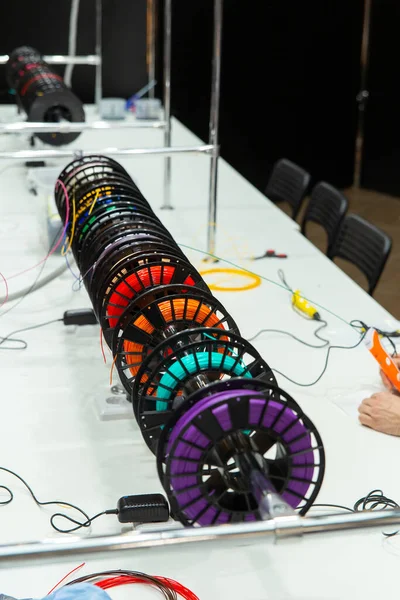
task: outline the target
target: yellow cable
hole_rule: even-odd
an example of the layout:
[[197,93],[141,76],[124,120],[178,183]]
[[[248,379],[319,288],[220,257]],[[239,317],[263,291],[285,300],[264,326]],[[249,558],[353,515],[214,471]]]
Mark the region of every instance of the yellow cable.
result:
[[88,214],[90,215],[91,214],[95,204],[100,194],[100,188],[98,188],[96,193],[95,197],[91,206]]
[[246,285],[239,287],[224,287],[226,286],[221,287],[216,284],[208,284],[209,289],[213,291],[226,291],[230,292],[245,291],[253,289],[261,285],[261,278],[257,275],[244,270],[236,269],[226,269],[217,268],[213,269],[210,269],[200,272],[200,275],[203,276],[209,274],[222,273],[232,275],[238,275],[242,277],[246,277],[252,279],[252,282]]
[[71,233],[68,239],[68,246],[65,250],[65,243],[61,251],[62,256],[64,256],[68,253],[71,248],[71,246],[75,231],[76,216],[75,203],[75,192],[72,197],[72,203],[73,211],[72,222]]

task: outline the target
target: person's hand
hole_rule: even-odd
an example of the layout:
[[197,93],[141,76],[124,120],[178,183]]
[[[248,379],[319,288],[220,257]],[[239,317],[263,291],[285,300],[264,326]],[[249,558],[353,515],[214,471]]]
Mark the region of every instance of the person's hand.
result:
[[365,399],[358,408],[359,414],[359,420],[361,424],[380,432],[396,436],[400,436],[400,396],[389,392],[374,393],[370,398]]
[[[383,382],[386,388],[390,391],[398,394],[397,390],[396,389],[388,378],[382,370],[380,370],[380,374]],[[400,357],[393,357],[392,359],[396,366],[400,369]]]

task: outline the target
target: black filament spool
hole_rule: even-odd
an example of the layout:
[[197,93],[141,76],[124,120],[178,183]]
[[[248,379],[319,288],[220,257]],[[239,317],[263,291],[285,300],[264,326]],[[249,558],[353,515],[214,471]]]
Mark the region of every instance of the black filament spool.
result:
[[[29,122],[39,122],[58,123],[63,121],[76,122],[85,122],[85,115],[82,103],[64,83],[62,78],[46,63],[35,49],[27,47],[22,47],[13,51],[7,64],[7,79],[15,91],[19,104],[26,113]],[[47,144],[58,146],[70,143],[79,136],[81,132],[59,133],[55,132],[51,133],[38,132],[33,134]]]
[[169,232],[165,229],[157,218],[151,215],[136,211],[132,211],[130,205],[125,205],[120,212],[112,214],[112,219],[107,219],[105,215],[100,216],[93,225],[77,240],[74,249],[79,260],[81,253],[86,254],[93,240],[104,233],[107,236],[112,236],[116,232],[127,231],[133,225],[137,228],[146,228],[147,225],[150,225],[154,231],[162,231],[169,235]]
[[[152,226],[158,231],[164,231],[162,224],[156,218],[152,218],[151,212],[147,216],[144,209],[134,207],[128,203],[122,202],[119,204],[101,204],[89,215],[80,217],[76,223],[74,236],[72,243],[74,252],[79,257],[84,250],[84,246],[88,247],[94,241],[104,232],[116,224],[126,223],[126,225],[134,225],[135,223]],[[68,235],[71,229],[69,228]]]
[[[113,174],[109,176],[106,183],[103,185],[98,181],[95,180],[71,186],[67,191],[70,203],[70,214],[72,209],[72,200],[74,200],[76,211],[80,213],[82,208],[85,209],[89,208],[93,205],[96,206],[96,190],[109,186],[109,193],[105,192],[104,196],[99,193],[98,199],[107,196],[114,198],[122,197],[127,201],[134,205],[140,206],[152,212],[151,207],[144,197],[137,193],[127,182],[122,180],[122,176]],[[64,199],[64,193],[63,189],[59,190],[56,185],[56,194],[60,193],[62,197],[62,204],[58,207],[63,220],[65,220],[66,214],[66,205]]]

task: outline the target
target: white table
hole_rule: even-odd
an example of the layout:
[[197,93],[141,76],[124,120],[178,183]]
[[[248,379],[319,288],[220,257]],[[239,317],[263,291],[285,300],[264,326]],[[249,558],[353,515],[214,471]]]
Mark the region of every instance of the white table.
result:
[[[40,499],[63,499],[77,504],[91,514],[114,507],[120,495],[161,491],[152,454],[147,449],[133,420],[103,422],[96,412],[97,400],[109,394],[109,366],[102,363],[96,326],[70,332],[60,323],[20,335],[30,343],[24,352],[1,352],[2,379],[1,464],[25,476]],[[397,574],[400,537],[385,543],[379,529],[349,534],[321,535],[276,545],[243,543],[214,547],[210,545],[151,550],[112,556],[106,561],[88,557],[86,572],[112,568],[128,568],[169,576],[191,587],[202,600],[222,598],[257,600],[371,598],[397,598]],[[292,221],[221,160],[219,183],[219,229],[217,253],[266,277],[277,280],[277,269],[282,267],[290,284],[309,298],[346,319],[359,318],[377,326],[396,327],[394,319],[300,234]],[[326,376],[312,388],[299,388],[278,375],[278,383],[294,396],[319,429],[325,446],[327,462],[325,479],[318,500],[349,505],[372,489],[380,486],[387,495],[400,500],[400,482],[396,475],[399,440],[363,428],[337,404],[350,394],[368,395],[380,386],[377,366],[363,347],[350,351],[333,351]],[[162,195],[162,160],[158,158],[123,160],[158,214],[178,240],[202,250],[205,246],[207,211],[207,157],[174,157],[172,198],[176,211],[159,211]],[[1,270],[6,277],[39,261],[45,255],[38,235],[36,198],[27,192],[22,170],[9,169],[1,177],[3,215],[0,228]],[[264,281],[259,288],[243,293],[216,293],[237,321],[245,338],[262,328],[283,328],[313,342],[313,325],[292,312],[289,293]],[[67,274],[29,297],[0,321],[1,333],[62,316],[65,309],[90,305],[85,292],[73,293],[71,274]],[[17,482],[0,472],[0,484],[9,485],[15,492],[14,503],[0,509],[0,543],[58,537],[48,523],[50,511],[40,510]],[[284,336],[266,334],[254,342],[271,366],[304,383],[315,379],[323,367],[325,351],[309,349]],[[42,597],[69,570],[83,561],[78,559],[46,566],[17,569],[0,567],[0,591],[19,597]],[[127,136],[135,136],[135,146],[161,145],[161,132],[132,131],[115,133],[84,133],[74,145],[91,148],[100,137],[103,145],[111,144],[110,136],[121,138],[117,145],[128,145]],[[320,308],[321,317],[328,320],[327,336],[336,344],[352,345],[358,338],[349,326]],[[110,515],[93,523],[92,534],[120,532],[118,521]],[[183,126],[174,120],[173,144],[181,145],[198,142]],[[269,247],[288,254],[288,260],[267,259],[255,262],[242,259],[252,254],[262,254]],[[135,587],[112,591],[112,597],[152,598],[150,590]],[[33,281],[36,270],[10,281],[11,291]],[[190,251],[189,255],[198,268],[211,268],[201,262],[203,253]],[[60,265],[60,257],[50,257],[46,271]]]

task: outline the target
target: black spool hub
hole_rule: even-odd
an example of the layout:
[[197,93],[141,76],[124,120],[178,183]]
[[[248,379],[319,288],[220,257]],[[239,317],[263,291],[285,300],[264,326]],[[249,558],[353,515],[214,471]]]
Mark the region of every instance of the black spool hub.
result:
[[273,385],[251,392],[242,388],[235,390],[236,379],[229,392],[207,395],[177,409],[179,414],[172,417],[160,446],[158,464],[161,481],[168,495],[174,516],[187,526],[259,520],[258,502],[254,496],[248,469],[242,468],[249,463],[243,459],[250,458],[258,471],[263,474],[279,495],[302,515],[306,513],[316,498],[322,483],[325,466],[325,457],[321,438],[315,427],[289,395]]
[[[121,316],[115,328],[112,343],[114,356],[117,355],[116,364],[121,381],[128,393],[131,393],[134,376],[133,372],[137,372],[145,356],[150,355],[156,360],[160,342],[182,330],[187,330],[191,331],[193,327],[207,329],[207,323],[214,322],[222,327],[216,330],[220,332],[231,329],[238,331],[236,324],[221,303],[212,296],[208,291],[193,286],[176,284],[158,286],[135,297]],[[126,351],[130,343],[137,344],[135,351]],[[142,327],[149,329],[148,333]]]
[[[212,382],[221,379],[244,377],[249,380],[258,379],[269,384],[276,384],[275,376],[268,365],[250,343],[234,332],[234,328],[225,331],[218,328],[199,327],[198,329],[184,330],[158,345],[154,350],[143,362],[133,383],[132,396],[138,422],[147,445],[155,454],[162,429],[168,424],[171,415],[177,406],[201,386],[208,385]],[[195,378],[201,374],[200,382]]]

